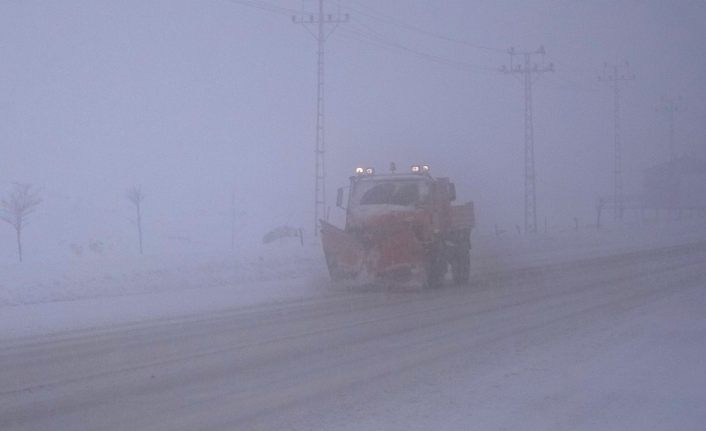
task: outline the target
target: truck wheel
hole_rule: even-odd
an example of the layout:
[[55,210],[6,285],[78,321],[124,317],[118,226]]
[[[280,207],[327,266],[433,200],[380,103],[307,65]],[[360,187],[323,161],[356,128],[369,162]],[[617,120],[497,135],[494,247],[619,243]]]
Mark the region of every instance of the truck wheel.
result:
[[452,273],[453,280],[455,284],[459,285],[468,283],[470,276],[470,250],[466,248],[457,251],[456,255],[455,255],[451,265]]
[[441,286],[445,274],[446,274],[448,265],[446,261],[439,252],[433,252],[430,258],[430,261],[428,265],[427,280],[427,286],[430,288],[435,288]]

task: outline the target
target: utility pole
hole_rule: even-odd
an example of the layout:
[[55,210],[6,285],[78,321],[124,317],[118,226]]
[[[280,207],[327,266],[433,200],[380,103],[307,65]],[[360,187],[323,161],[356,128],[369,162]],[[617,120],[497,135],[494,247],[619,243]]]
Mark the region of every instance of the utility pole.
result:
[[661,99],[661,106],[657,107],[657,112],[667,113],[669,123],[669,141],[670,161],[674,161],[676,158],[676,152],[674,136],[675,134],[675,114],[684,111],[681,105],[681,96],[676,98],[663,96]]
[[627,61],[624,66],[604,64],[604,68],[602,74],[598,76],[599,81],[605,82],[613,89],[614,103],[614,219],[617,221],[622,220],[624,208],[624,200],[622,184],[622,160],[621,137],[620,104],[620,94],[621,84],[635,79],[635,75],[630,73]]
[[[320,217],[325,217],[326,211],[326,183],[325,148],[324,71],[324,52],[326,39],[330,36],[338,25],[349,20],[348,13],[343,18],[325,13],[324,0],[318,0],[318,15],[298,16],[293,16],[292,21],[296,24],[302,24],[305,28],[317,41],[317,105],[316,128],[315,163],[314,230],[315,236],[318,236],[319,221]],[[332,29],[326,34],[326,25],[333,25]],[[314,32],[311,28],[315,23],[318,31]]]
[[[537,234],[536,185],[535,166],[532,100],[532,86],[535,76],[545,72],[554,72],[553,64],[544,65],[545,50],[543,46],[535,51],[521,52],[511,48],[507,51],[510,55],[510,66],[501,66],[501,72],[519,76],[524,85],[524,100],[525,104],[524,125],[524,232],[533,234]],[[532,59],[533,55],[542,55],[542,64],[533,63]],[[515,56],[520,56],[523,60],[521,64],[514,64]]]

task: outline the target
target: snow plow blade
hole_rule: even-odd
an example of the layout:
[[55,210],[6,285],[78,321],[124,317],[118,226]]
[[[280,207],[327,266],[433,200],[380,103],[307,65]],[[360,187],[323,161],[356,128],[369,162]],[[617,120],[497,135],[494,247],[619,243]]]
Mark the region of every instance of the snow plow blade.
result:
[[426,254],[422,243],[418,241],[410,226],[380,225],[375,235],[360,238],[321,220],[323,249],[331,278],[336,282],[344,282],[350,285],[364,285],[375,284],[391,286],[400,286],[421,288],[425,286],[427,281],[427,263]]
[[321,221],[321,231],[324,254],[330,275],[333,281],[339,281],[356,279],[362,272],[365,251],[361,243],[351,235],[340,229],[322,220]]

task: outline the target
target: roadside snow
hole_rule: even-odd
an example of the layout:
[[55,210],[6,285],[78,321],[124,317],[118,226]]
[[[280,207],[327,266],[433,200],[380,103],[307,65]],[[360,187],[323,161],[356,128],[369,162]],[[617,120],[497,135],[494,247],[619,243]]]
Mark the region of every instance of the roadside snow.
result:
[[[330,285],[320,246],[313,242],[303,247],[294,242],[253,248],[248,255],[221,255],[203,253],[133,256],[95,256],[51,262],[0,265],[0,340],[26,335],[51,333],[74,329],[201,313],[211,311],[300,298],[311,298],[335,292]],[[538,236],[534,238],[514,235],[492,236],[474,236],[472,261],[474,276],[479,277],[518,268],[522,268],[698,241],[706,238],[706,226],[702,223],[684,223],[634,226],[593,231],[571,231]]]
[[233,287],[248,283],[278,280],[289,280],[310,276],[312,269],[325,270],[318,247],[287,243],[281,246],[264,247],[254,250],[247,256],[205,254],[201,253],[134,256],[92,256],[49,262],[35,262],[20,264],[7,264],[0,266],[0,307],[6,306],[75,300],[79,299],[154,293],[172,293],[184,290],[197,289],[202,291],[217,288]]
[[253,250],[249,257],[200,254],[149,255],[130,257],[98,257],[43,263],[0,265],[0,340],[25,336],[61,332],[84,328],[98,327],[202,313],[224,309],[322,295],[329,290],[324,260],[318,247],[287,243]]
[[325,295],[327,290],[325,285],[311,283],[304,277],[284,283],[280,280],[254,282],[223,286],[213,286],[202,289],[188,289],[119,296],[86,298],[68,301],[60,301],[4,307],[0,308],[0,342],[13,338],[78,330],[108,327],[121,324],[159,320],[218,311],[235,307],[246,307],[264,303],[295,300],[316,295]]

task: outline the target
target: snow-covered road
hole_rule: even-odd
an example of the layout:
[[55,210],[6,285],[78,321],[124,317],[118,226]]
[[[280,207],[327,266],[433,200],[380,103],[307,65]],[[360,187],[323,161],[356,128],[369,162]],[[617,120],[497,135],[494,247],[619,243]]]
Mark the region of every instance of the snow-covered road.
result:
[[341,292],[230,310],[46,335],[9,339],[0,344],[0,430],[200,430],[429,430],[504,429],[559,430],[656,429],[703,430],[706,419],[706,241],[689,244],[656,248],[477,275],[472,286],[450,287],[424,292]]

